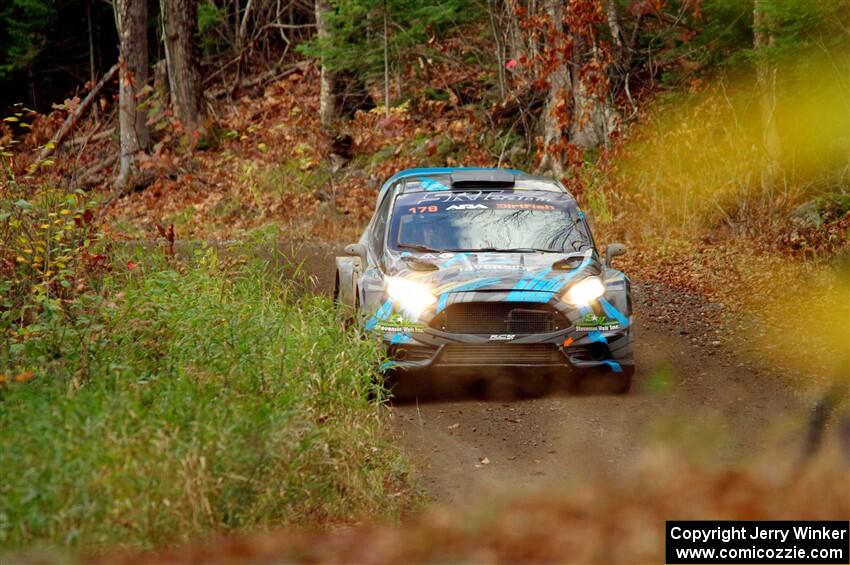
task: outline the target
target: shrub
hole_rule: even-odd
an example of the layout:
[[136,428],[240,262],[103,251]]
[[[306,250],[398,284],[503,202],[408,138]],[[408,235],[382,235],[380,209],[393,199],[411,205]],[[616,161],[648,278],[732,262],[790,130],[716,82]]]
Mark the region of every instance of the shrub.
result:
[[[32,186],[19,182],[10,174],[6,174],[0,195],[0,373],[11,371],[12,357],[20,357],[24,349],[28,350],[28,359],[34,364],[44,364],[57,353],[47,345],[53,342],[51,331],[61,328],[62,332],[76,333],[80,324],[86,325],[89,321],[80,298],[96,294],[101,278],[112,268],[105,251],[106,243],[94,219],[94,202],[90,195],[82,191],[67,191],[47,186]],[[36,348],[42,353],[35,355]]]

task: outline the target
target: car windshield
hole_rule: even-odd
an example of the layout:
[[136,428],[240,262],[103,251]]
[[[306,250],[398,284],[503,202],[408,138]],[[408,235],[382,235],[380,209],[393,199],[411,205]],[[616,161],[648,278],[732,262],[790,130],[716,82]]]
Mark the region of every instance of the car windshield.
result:
[[498,251],[570,253],[583,251],[591,247],[591,240],[578,216],[574,203],[559,194],[541,191],[506,191],[447,192],[424,192],[403,194],[397,197],[392,215],[388,244],[391,249],[419,251]]

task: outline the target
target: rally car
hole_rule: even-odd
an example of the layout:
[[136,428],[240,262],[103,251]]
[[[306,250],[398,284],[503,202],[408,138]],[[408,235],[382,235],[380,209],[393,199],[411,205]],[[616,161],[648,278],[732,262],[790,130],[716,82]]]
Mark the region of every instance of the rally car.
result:
[[367,331],[379,334],[388,348],[384,369],[415,371],[436,368],[465,368],[482,371],[490,367],[529,369],[531,373],[563,369],[604,384],[608,392],[623,393],[629,390],[634,369],[631,297],[629,277],[611,266],[612,258],[625,252],[622,244],[610,243],[600,257],[586,219],[573,196],[558,181],[507,169],[436,168],[403,170],[386,181],[379,193],[375,212],[359,241],[345,247],[346,256],[336,258],[335,300]]

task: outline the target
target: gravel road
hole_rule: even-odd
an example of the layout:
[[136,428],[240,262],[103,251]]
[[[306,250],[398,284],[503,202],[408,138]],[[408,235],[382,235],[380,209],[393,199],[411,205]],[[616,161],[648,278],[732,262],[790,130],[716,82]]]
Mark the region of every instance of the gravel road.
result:
[[485,388],[464,386],[477,374],[446,383],[453,377],[437,378],[437,395],[393,406],[393,420],[400,442],[412,456],[423,485],[435,500],[452,503],[489,495],[495,491],[542,488],[601,475],[614,477],[648,446],[661,441],[675,442],[690,453],[731,462],[741,457],[758,455],[758,451],[778,448],[769,436],[784,424],[799,441],[784,444],[790,459],[798,454],[803,439],[810,401],[795,394],[787,379],[759,365],[758,360],[740,357],[731,352],[729,336],[719,335],[708,319],[721,323],[722,315],[698,299],[661,286],[634,284],[636,311],[636,357],[639,365],[633,392],[626,396],[576,396],[557,389],[546,397],[505,401],[487,396],[495,388],[501,398],[506,387],[505,377],[485,380]]

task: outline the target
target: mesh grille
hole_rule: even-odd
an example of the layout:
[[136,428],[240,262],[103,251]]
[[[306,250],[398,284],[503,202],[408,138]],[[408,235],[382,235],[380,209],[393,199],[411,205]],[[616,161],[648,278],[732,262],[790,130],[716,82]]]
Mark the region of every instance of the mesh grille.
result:
[[554,344],[497,345],[483,344],[465,344],[461,345],[449,345],[445,346],[436,364],[445,365],[561,365],[565,364],[565,359]]
[[508,302],[465,302],[451,305],[430,324],[440,330],[457,333],[506,333],[523,334],[548,333],[568,326],[566,319],[556,310],[549,305],[543,304]]

